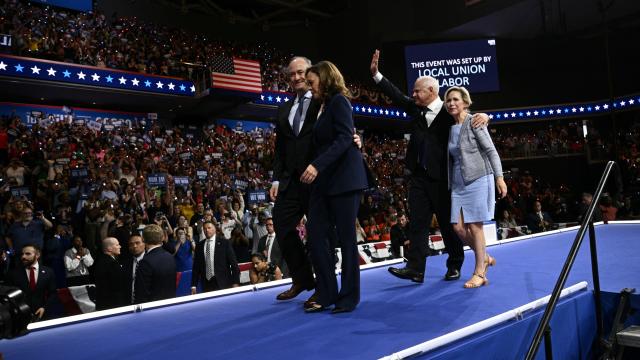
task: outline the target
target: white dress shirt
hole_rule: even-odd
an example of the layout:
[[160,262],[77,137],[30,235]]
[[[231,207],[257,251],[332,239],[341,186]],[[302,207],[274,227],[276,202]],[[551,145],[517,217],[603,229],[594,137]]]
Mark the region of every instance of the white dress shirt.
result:
[[135,300],[135,283],[137,267],[140,261],[144,258],[145,252],[142,252],[138,257],[134,257],[131,261],[133,262],[132,267],[132,275],[131,280],[132,284],[131,289],[131,296],[132,304]]
[[[305,119],[309,104],[312,97],[311,91],[307,91],[304,95],[303,107],[303,111],[300,120],[300,129],[302,129]],[[300,104],[300,100],[297,96],[291,109],[288,118],[289,124],[293,129],[293,120]]]
[[[36,261],[32,266],[34,267],[35,283],[37,284],[38,279],[39,275],[39,263]],[[30,280],[30,268],[32,267],[26,267],[25,270],[27,275],[27,279]]]

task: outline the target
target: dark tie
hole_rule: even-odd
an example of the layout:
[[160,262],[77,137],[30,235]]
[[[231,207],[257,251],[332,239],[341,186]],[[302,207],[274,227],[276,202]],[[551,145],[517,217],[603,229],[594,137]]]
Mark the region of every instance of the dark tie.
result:
[[428,119],[427,120],[426,116],[431,110],[431,109],[427,107],[426,106],[422,112],[421,110],[421,115],[424,120],[427,124],[428,127],[430,125]]
[[29,286],[32,291],[34,291],[36,288],[35,268],[34,266],[31,266],[29,270]]
[[268,235],[267,237],[265,249],[265,257],[266,255],[268,259],[268,256],[270,251],[270,247],[273,240],[273,239],[272,235]]
[[213,240],[206,240],[205,245],[204,243],[205,249],[205,265],[206,279],[209,280],[214,276],[213,262],[211,257],[210,244]]
[[136,258],[134,258],[132,270],[132,290],[131,297],[132,303],[135,302],[135,282],[136,274],[138,263],[138,259]]
[[304,97],[301,97],[298,102],[298,107],[294,116],[293,121],[293,132],[295,136],[298,136],[300,129],[300,125],[303,112],[304,108]]

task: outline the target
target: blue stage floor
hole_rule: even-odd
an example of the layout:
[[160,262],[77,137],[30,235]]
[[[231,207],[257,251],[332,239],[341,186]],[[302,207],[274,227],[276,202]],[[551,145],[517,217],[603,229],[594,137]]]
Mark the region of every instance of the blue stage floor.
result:
[[[357,310],[351,313],[332,315],[328,313],[305,314],[302,309],[303,295],[289,302],[276,302],[275,297],[284,287],[279,287],[96,320],[33,332],[21,338],[0,341],[0,350],[7,359],[82,359],[126,359],[173,358],[196,359],[206,358],[233,359],[276,358],[285,359],[370,359],[382,357],[494,316],[550,294],[567,255],[576,232],[572,231],[489,247],[489,251],[497,260],[497,265],[488,272],[489,286],[477,289],[465,289],[461,286],[473,271],[473,259],[468,251],[461,281],[447,282],[441,280],[446,270],[444,256],[428,258],[425,284],[420,285],[397,279],[389,275],[385,267],[362,271],[362,301]],[[640,288],[640,225],[612,224],[596,226],[602,290],[617,293],[626,286]],[[583,281],[592,282],[588,242],[586,238],[566,286]],[[472,358],[484,358],[479,353]]]

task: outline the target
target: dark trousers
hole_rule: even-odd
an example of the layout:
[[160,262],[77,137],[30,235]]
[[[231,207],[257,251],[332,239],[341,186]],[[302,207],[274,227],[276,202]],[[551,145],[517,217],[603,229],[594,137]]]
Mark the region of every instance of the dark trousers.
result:
[[286,263],[294,285],[298,285],[308,290],[312,290],[315,286],[311,264],[302,241],[299,236],[296,228],[303,216],[307,214],[309,202],[309,186],[300,183],[298,177],[292,177],[286,189],[279,192],[273,211],[273,218],[278,244],[281,250],[283,258]]
[[[312,194],[309,211],[309,218],[307,224],[309,249],[316,276],[316,292],[319,298],[319,304],[326,306],[333,304],[337,306],[352,309],[356,307],[360,299],[360,285],[359,258],[356,240],[355,222],[360,202],[361,190],[335,196],[326,196],[318,194]],[[341,287],[339,293],[337,287],[337,280],[335,274],[335,256],[332,244],[331,235],[335,230],[341,248],[342,262]]]
[[75,286],[79,286],[91,284],[91,279],[89,275],[81,275],[83,276],[79,276],[67,277],[66,280],[67,287]]
[[203,292],[208,292],[217,290],[221,290],[216,280],[216,276],[213,276],[209,281],[205,278],[202,279],[202,284]]
[[450,220],[451,216],[451,195],[446,180],[439,181],[429,178],[422,170],[415,175],[411,177],[408,196],[410,224],[409,236],[410,240],[410,248],[407,256],[408,262],[407,266],[415,271],[425,272],[426,258],[430,251],[428,245],[429,230],[434,212],[438,221],[445,246],[448,254],[447,265],[449,269],[460,269],[464,260],[464,251],[462,242],[453,230]]

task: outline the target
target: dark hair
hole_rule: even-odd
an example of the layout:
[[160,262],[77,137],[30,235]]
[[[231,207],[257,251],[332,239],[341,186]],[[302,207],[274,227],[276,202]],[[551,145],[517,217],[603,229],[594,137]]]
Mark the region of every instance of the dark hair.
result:
[[254,253],[251,255],[251,259],[256,258],[257,258],[261,261],[265,261],[267,260],[263,253]]
[[36,251],[36,252],[40,254],[41,252],[41,247],[38,245],[34,243],[28,243],[22,246],[23,249],[27,247],[33,247]]
[[318,76],[319,80],[320,89],[322,92],[320,97],[324,99],[331,97],[337,94],[341,94],[350,99],[351,94],[345,84],[344,78],[336,66],[332,63],[328,61],[320,61],[307,69],[306,74],[313,73]]

